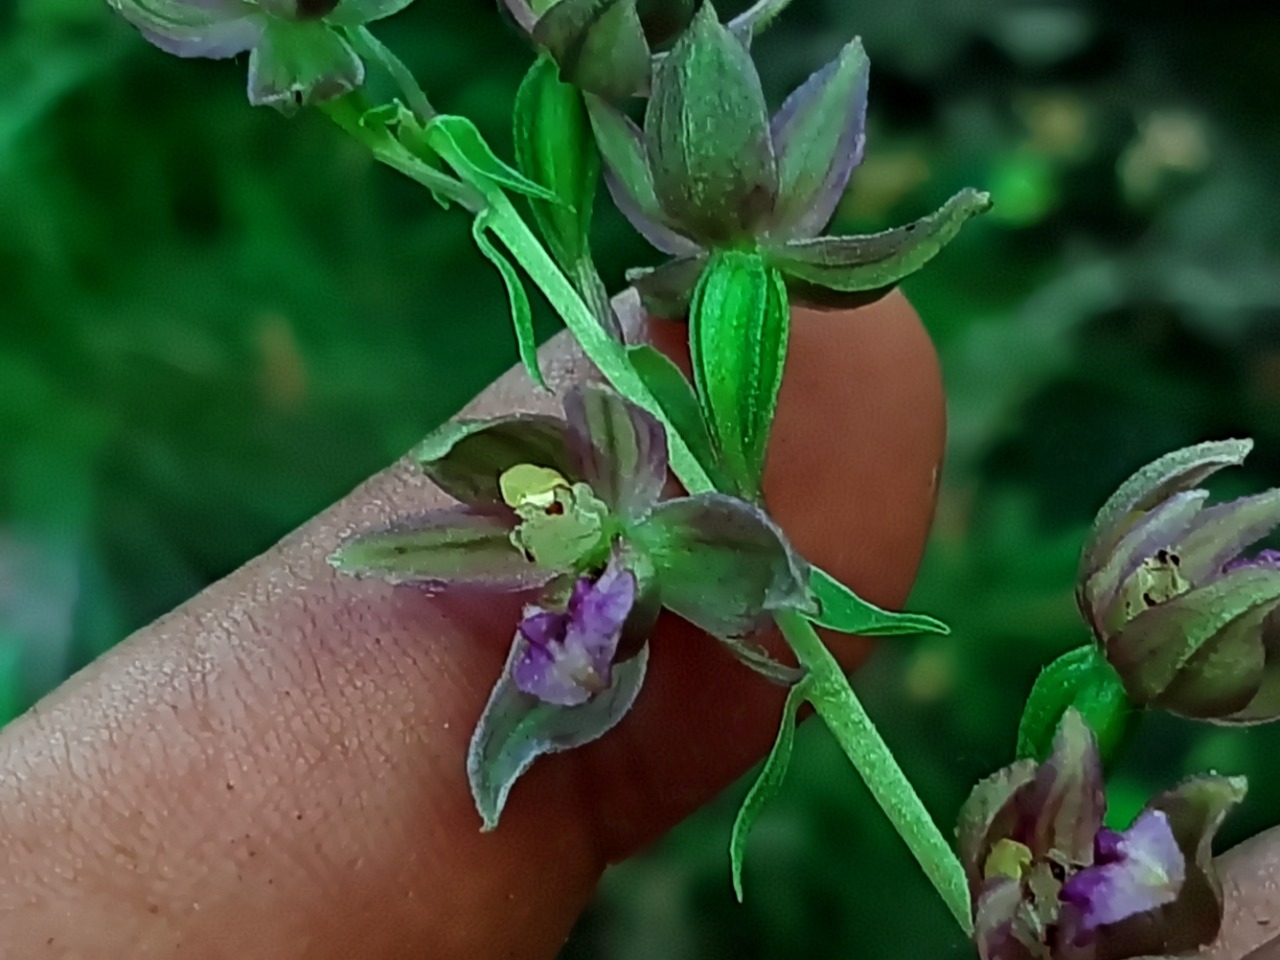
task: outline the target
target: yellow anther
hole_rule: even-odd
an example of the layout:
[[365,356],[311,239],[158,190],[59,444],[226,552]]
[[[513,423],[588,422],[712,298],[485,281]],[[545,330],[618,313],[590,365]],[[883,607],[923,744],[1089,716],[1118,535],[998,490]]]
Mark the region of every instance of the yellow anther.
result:
[[1025,845],[1009,839],[1002,839],[993,845],[992,849],[984,865],[983,876],[988,879],[999,876],[1020,880],[1034,859],[1031,850]]
[[570,489],[570,483],[555,470],[530,464],[518,464],[505,471],[499,478],[499,486],[504,502],[513,508],[531,506],[543,509],[549,508],[555,503],[557,491]]

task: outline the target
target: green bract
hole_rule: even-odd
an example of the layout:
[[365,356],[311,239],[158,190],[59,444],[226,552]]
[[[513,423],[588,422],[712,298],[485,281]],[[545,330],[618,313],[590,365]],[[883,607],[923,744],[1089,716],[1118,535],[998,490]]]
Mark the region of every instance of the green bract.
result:
[[822,306],[856,305],[878,298],[937,254],[971,216],[989,209],[989,196],[976,190],[961,191],[936,213],[904,227],[871,236],[822,236],[864,151],[869,62],[859,40],[851,41],[838,57],[796,90],[770,120],[758,76],[742,33],[720,23],[710,2],[703,4],[688,30],[656,68],[643,130],[603,98],[587,96],[593,126],[606,166],[606,180],[617,205],[652,245],[675,258],[660,268],[629,273],[651,312],[675,318],[686,315],[692,291],[715,250],[756,248],[769,266],[785,276],[789,289],[803,301]]
[[253,105],[270,105],[288,114],[300,106],[337,98],[361,86],[364,80],[364,65],[341,32],[393,14],[408,6],[413,0],[107,0],[110,5],[139,29],[145,38],[161,49],[181,57],[228,58],[249,52],[248,97]]

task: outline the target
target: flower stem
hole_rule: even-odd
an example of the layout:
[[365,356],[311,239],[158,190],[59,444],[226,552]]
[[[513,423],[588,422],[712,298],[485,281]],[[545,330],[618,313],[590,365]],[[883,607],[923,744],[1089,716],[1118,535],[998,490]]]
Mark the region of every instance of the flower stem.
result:
[[802,664],[807,668],[812,688],[808,698],[892,824],[899,833],[965,934],[972,934],[971,908],[967,879],[961,863],[892,754],[836,660],[808,621],[794,610],[775,614],[776,621]]
[[[967,882],[959,860],[905,776],[850,685],[847,677],[809,622],[796,612],[777,613],[776,620],[810,678],[812,703],[966,934],[972,931]],[[620,394],[651,412],[667,427],[671,467],[690,494],[713,492],[716,487],[681,436],[673,428],[629,361],[624,344],[612,337],[506,196],[499,191],[485,191],[486,227],[503,244],[560,315],[586,355]],[[391,141],[371,145],[380,160],[423,182],[423,163]],[[344,128],[368,142],[370,138],[345,123]]]

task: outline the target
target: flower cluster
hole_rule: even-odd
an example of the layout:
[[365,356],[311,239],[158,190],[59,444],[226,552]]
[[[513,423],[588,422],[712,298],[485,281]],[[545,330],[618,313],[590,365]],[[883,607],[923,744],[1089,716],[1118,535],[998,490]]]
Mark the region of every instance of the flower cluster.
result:
[[585,742],[606,732],[630,707],[643,679],[647,636],[661,607],[668,609],[720,640],[731,654],[772,679],[789,683],[798,675],[747,642],[779,610],[817,611],[808,586],[809,568],[793,551],[783,534],[757,506],[722,494],[661,499],[668,478],[665,430],[651,415],[602,386],[579,386],[565,396],[566,420],[528,414],[450,425],[419,448],[417,459],[425,474],[462,505],[432,512],[384,530],[361,534],[344,545],[332,559],[341,571],[436,589],[455,588],[504,592],[541,591],[516,625],[510,659],[476,731],[471,763],[476,800],[487,822],[495,823],[508,789],[536,754]]
[[1280,555],[1267,549],[1250,556],[1247,549],[1280,525],[1280,489],[1208,506],[1208,493],[1196,485],[1218,470],[1242,463],[1253,445],[1248,440],[1202,443],[1164,456],[1131,476],[1102,508],[1082,555],[1077,591],[1079,607],[1133,703],[1165,709],[1184,716],[1232,724],[1260,723],[1280,717]]
[[1211,858],[1211,841],[1226,814],[1244,797],[1244,780],[1211,776],[1193,778],[1151,800],[1126,831],[1116,832],[1104,826],[1105,799],[1100,760],[1094,735],[1075,710],[1065,712],[1050,754],[1043,765],[1024,759],[978,784],[961,811],[957,836],[974,903],[975,939],[983,960],[1118,960],[1183,953],[1210,942],[1217,934],[1222,919],[1222,893]]
[[365,74],[363,63],[341,32],[398,13],[413,0],[108,0],[109,4],[161,50],[182,57],[229,58],[248,52],[248,98],[253,105],[269,105],[289,114],[301,106],[339,97],[363,85]]

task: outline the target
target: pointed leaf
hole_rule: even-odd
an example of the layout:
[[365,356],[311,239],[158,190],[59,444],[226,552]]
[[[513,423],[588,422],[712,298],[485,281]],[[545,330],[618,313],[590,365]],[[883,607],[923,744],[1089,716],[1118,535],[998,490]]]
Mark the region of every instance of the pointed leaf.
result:
[[814,74],[786,100],[772,122],[772,133],[778,160],[780,189],[770,232],[771,237],[781,241],[814,237],[829,224],[854,170],[861,162],[865,145],[865,124],[869,77],[869,60],[858,38],[846,46],[838,58]]
[[767,249],[767,259],[788,277],[821,288],[844,293],[875,292],[893,286],[925,266],[956,236],[965,222],[990,208],[991,200],[987,193],[966,189],[950,199],[940,210],[911,224],[873,235],[798,240]]
[[927,633],[948,635],[951,629],[945,624],[927,615],[886,611],[857,596],[853,591],[822,570],[815,568],[811,572],[810,587],[820,606],[820,612],[811,618],[816,625],[839,632],[863,636],[894,636]]
[[463,180],[483,190],[501,188],[548,202],[557,202],[558,198],[551,190],[528,179],[496,156],[472,121],[462,116],[438,115],[422,130],[425,143],[449,163]]
[[530,207],[540,232],[557,263],[567,274],[590,256],[590,231],[594,202],[600,171],[600,160],[579,90],[559,80],[554,62],[544,57],[534,62],[519,89],[514,108],[514,143],[516,159],[522,173],[532,182],[545,184],[558,202],[530,198]]
[[663,415],[681,437],[717,488],[724,486],[721,468],[715,454],[712,440],[692,386],[676,364],[664,354],[648,344],[629,347],[628,356],[633,368],[657,403]]
[[755,501],[760,495],[766,452],[782,380],[789,337],[790,310],[783,279],[754,253],[728,251],[715,255],[696,288],[690,314],[690,353],[697,393],[727,475],[742,495]]
[[548,416],[525,414],[484,421],[455,421],[445,424],[425,439],[411,455],[426,475],[447,494],[464,503],[497,505],[505,503],[498,479],[512,467],[525,464],[553,469],[571,481],[580,479],[568,451],[567,426],[563,420]]
[[700,248],[691,241],[681,236],[668,224],[655,194],[653,180],[645,150],[644,134],[625,114],[607,102],[589,93],[585,99],[597,145],[605,164],[605,181],[614,203],[636,230],[656,249],[673,256],[685,256],[697,253]]
[[778,175],[760,80],[750,56],[742,42],[720,23],[711,2],[703,4],[692,25],[656,69],[645,124],[646,145],[656,195],[663,210],[687,235],[705,245],[730,242],[749,236],[772,210],[777,195]]
[[538,345],[533,322],[532,308],[521,277],[517,269],[488,236],[490,219],[494,215],[488,209],[475,216],[472,226],[473,239],[481,252],[499,272],[507,293],[510,311],[520,357],[526,371],[535,384],[545,390],[549,389],[541,371],[538,358]]
[[767,622],[772,611],[794,609],[806,612],[814,608],[807,588],[808,568],[772,521],[758,507],[720,493],[661,502],[647,521],[632,532],[654,564],[656,581],[663,606],[714,636],[736,638],[750,635]]
[[742,868],[748,836],[765,806],[777,793],[786,775],[793,750],[797,714],[808,693],[808,684],[801,682],[790,689],[784,705],[779,730],[772,748],[766,758],[755,781],[744,799],[733,824],[730,843],[731,870],[734,889],[739,903],[744,899]]
[[516,592],[543,586],[556,576],[558,571],[536,566],[512,545],[511,534],[517,520],[511,511],[481,511],[459,506],[431,512],[396,523],[388,529],[361,534],[347,541],[329,559],[330,564],[344,573],[378,578],[393,584],[412,583],[434,591],[458,586],[495,591]]
[[570,448],[578,467],[578,472],[607,505],[627,520],[638,520],[647,514],[660,495],[667,479],[666,431],[654,416],[623,398],[610,388],[598,385],[583,385],[570,390],[565,399]]
[[1175,493],[1191,489],[1221,469],[1241,464],[1253,447],[1252,440],[1228,440],[1203,443],[1167,454],[1144,467],[1127,479],[1107,501],[1099,512],[1082,554],[1080,568],[1082,581],[1099,568],[1108,554],[1144,513]]
[[656,268],[635,269],[627,271],[626,278],[635,288],[647,313],[660,319],[683,320],[687,318],[695,289],[707,265],[707,256],[700,255],[693,257],[684,257],[672,260]]
[[568,707],[550,705],[518,690],[511,676],[517,644],[513,646],[512,654],[486,705],[472,737],[467,760],[468,777],[476,807],[486,831],[496,828],[512,787],[538,757],[582,746],[604,735],[621,721],[634,703],[644,680],[648,659],[647,645],[632,659],[614,665],[611,686],[583,705]]

